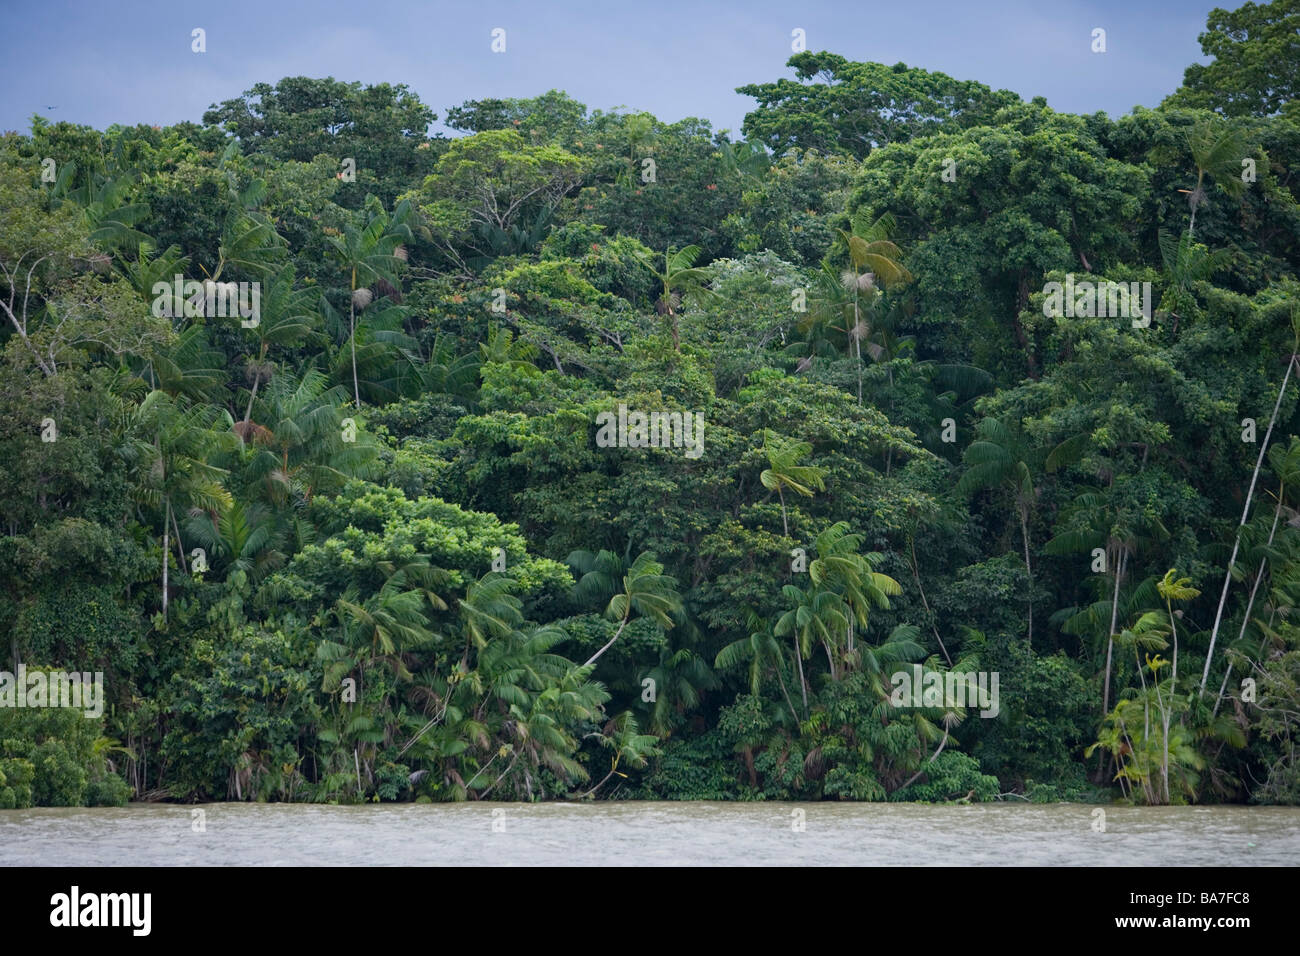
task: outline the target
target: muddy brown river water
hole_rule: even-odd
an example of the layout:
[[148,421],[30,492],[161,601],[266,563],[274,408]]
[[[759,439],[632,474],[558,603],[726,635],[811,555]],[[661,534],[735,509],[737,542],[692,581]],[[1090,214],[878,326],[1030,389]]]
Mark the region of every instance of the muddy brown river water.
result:
[[135,805],[118,809],[40,809],[0,812],[0,865],[610,865],[1066,865],[1300,865],[1300,809],[1261,807],[1096,808],[1084,805],[943,805],[823,803],[602,802],[594,803],[327,806],[292,804]]

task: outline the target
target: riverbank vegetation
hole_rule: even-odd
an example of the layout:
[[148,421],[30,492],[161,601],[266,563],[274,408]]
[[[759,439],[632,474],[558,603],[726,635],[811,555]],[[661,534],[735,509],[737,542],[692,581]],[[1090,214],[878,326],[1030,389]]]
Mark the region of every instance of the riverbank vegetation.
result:
[[[136,799],[334,801],[598,798],[852,800],[1122,799],[1150,803],[1299,801],[1300,631],[1289,621],[1300,595],[1300,283],[1300,117],[1294,37],[1300,6],[1279,1],[1211,15],[1200,65],[1162,106],[1121,116],[1067,114],[969,80],[809,51],[790,57],[791,77],[742,87],[755,101],[739,141],[701,119],[593,110],[563,94],[467,101],[444,116],[460,136],[427,136],[435,112],[410,88],[291,76],[215,105],[197,122],[100,130],[44,120],[0,138],[0,622],[8,664],[104,673],[105,714],[74,726],[35,709],[0,711],[0,807]],[[620,408],[702,415],[702,448],[598,445],[597,416]],[[993,709],[941,697],[898,707],[893,676],[918,664],[924,674],[998,674]],[[1151,285],[1145,314],[1086,306],[1044,310],[1050,283]],[[174,277],[257,288],[256,309],[213,315]]]

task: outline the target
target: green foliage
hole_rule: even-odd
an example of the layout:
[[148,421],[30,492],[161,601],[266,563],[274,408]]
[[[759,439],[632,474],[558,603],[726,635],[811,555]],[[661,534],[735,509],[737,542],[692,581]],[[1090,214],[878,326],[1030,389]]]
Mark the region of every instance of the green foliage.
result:
[[[591,110],[562,93],[471,100],[447,112],[457,139],[429,138],[433,113],[405,87],[290,76],[211,107],[201,124],[97,130],[43,119],[0,139],[0,617],[6,659],[104,670],[110,698],[99,721],[53,711],[0,711],[0,806],[116,804],[125,799],[339,801],[603,799],[1100,800],[1294,802],[1300,547],[1300,415],[1294,366],[1300,267],[1300,189],[1292,176],[1300,141],[1290,64],[1294,0],[1210,13],[1201,65],[1164,107],[1078,117],[940,73],[807,51],[790,58],[795,77],[740,88],[757,100],[739,143],[701,119]],[[916,666],[925,674],[998,673],[1003,693],[996,718],[953,702],[913,708],[892,701],[894,674]],[[154,313],[154,285],[184,279],[259,282],[259,318]],[[700,443],[604,447],[596,417],[620,409],[698,416]],[[1051,286],[1151,282],[1142,316],[1046,311]],[[60,157],[55,182],[41,181],[45,156]]]
[[1186,70],[1182,87],[1166,100],[1167,105],[1207,107],[1231,116],[1251,115],[1264,116],[1274,115],[1296,99],[1298,80],[1295,69],[1295,35],[1300,26],[1300,6],[1293,0],[1274,0],[1262,3],[1247,2],[1235,10],[1216,8],[1209,13],[1206,30],[1198,38],[1203,56],[1215,58],[1210,64],[1191,64]]
[[[99,716],[89,717],[83,709],[75,707],[6,707],[0,708],[0,809],[32,807],[120,806],[126,803],[131,789],[114,770],[108,755],[119,748],[103,737],[104,719]],[[39,669],[29,666],[28,675]]]
[[[795,54],[787,62],[801,82],[787,80],[739,87],[736,91],[758,99],[758,108],[744,117],[744,134],[759,139],[779,155],[793,148],[846,153],[861,160],[874,149],[948,126],[986,125],[999,107],[1020,101],[1011,91],[994,91],[974,81],[956,81],[942,73],[932,73],[899,63],[891,67],[876,63],[855,63],[833,53],[809,51]],[[819,76],[822,83],[806,83]]]
[[354,209],[369,191],[389,205],[406,184],[427,172],[436,156],[427,137],[427,129],[437,116],[405,85],[347,83],[331,79],[300,77],[284,77],[277,84],[257,83],[240,97],[222,102],[204,113],[203,124],[220,127],[243,142],[251,153],[262,154],[279,161],[310,162],[322,153],[333,159],[335,173],[344,158],[355,159],[356,182],[350,191],[356,195]]
[[997,778],[980,772],[980,763],[968,755],[955,752],[946,752],[939,755],[926,766],[926,782],[914,784],[897,792],[892,799],[932,802],[942,802],[960,797],[963,801],[986,802],[993,800],[999,792]]

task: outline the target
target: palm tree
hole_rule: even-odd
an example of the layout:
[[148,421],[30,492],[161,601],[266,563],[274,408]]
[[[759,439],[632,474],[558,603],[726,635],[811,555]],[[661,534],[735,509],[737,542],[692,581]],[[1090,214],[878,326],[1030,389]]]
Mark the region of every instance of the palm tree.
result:
[[512,593],[516,586],[515,580],[500,573],[490,571],[467,587],[465,597],[457,602],[456,609],[465,639],[463,662],[468,665],[472,649],[484,650],[491,639],[506,636],[523,625],[522,602]]
[[[1111,601],[1100,600],[1070,618],[1062,629],[1069,633],[1107,634],[1107,644],[1102,713],[1109,713],[1110,691],[1114,643],[1121,612],[1121,585],[1127,571],[1129,559],[1141,548],[1153,541],[1166,538],[1170,535],[1158,518],[1148,514],[1140,507],[1130,508],[1120,501],[1119,489],[1113,484],[1103,491],[1081,493],[1074,501],[1072,511],[1076,526],[1055,536],[1044,545],[1044,552],[1051,555],[1062,555],[1102,548],[1113,583]],[[1141,586],[1128,597],[1128,606],[1135,601],[1145,601]],[[1109,606],[1109,627],[1104,625]]]
[[[231,495],[220,482],[226,471],[210,464],[208,460],[233,438],[229,413],[209,405],[182,406],[161,390],[149,394],[133,412],[128,430],[135,436],[119,451],[137,471],[140,501],[163,510],[161,610],[165,621],[169,602],[168,587],[169,543],[171,531],[175,530],[180,567],[186,566],[175,515],[177,509],[188,513],[191,507],[215,512],[232,504]],[[227,426],[224,430],[215,427],[223,417]]]
[[640,734],[635,717],[629,710],[608,721],[600,734],[587,734],[588,738],[595,738],[602,748],[612,751],[610,772],[598,783],[584,794],[583,798],[590,797],[616,773],[621,762],[638,769],[645,767],[649,756],[658,755],[658,737],[651,735]]
[[80,207],[83,224],[88,233],[88,240],[110,251],[136,252],[149,242],[148,236],[134,227],[150,216],[150,208],[146,203],[126,203],[128,191],[140,178],[137,170],[122,168],[110,161],[105,172],[90,170],[80,186],[72,186],[77,174],[76,162],[63,163],[49,196],[49,206],[52,211],[70,202]]
[[889,609],[888,596],[902,594],[901,586],[893,578],[873,570],[873,564],[883,561],[883,554],[872,552],[864,555],[857,552],[863,540],[861,535],[850,534],[847,522],[840,521],[825,530],[814,540],[817,556],[809,565],[808,570],[811,583],[839,595],[850,612],[846,634],[846,649],[851,659],[855,657],[854,623],[865,632],[870,608]]
[[260,488],[260,494],[271,504],[284,509],[293,500],[309,501],[317,490],[338,487],[350,476],[364,476],[373,447],[364,441],[350,443],[342,441],[341,408],[347,396],[341,387],[328,388],[324,374],[310,367],[299,378],[286,371],[276,375],[258,397],[252,420],[235,423],[233,427],[245,447],[243,480]]
[[781,436],[769,429],[765,429],[763,450],[771,466],[760,473],[760,480],[764,488],[777,491],[780,499],[785,537],[789,537],[788,519],[783,491],[788,488],[798,494],[811,498],[814,490],[824,490],[824,477],[829,469],[817,466],[799,465],[799,461],[812,452],[812,444]]
[[[1241,644],[1245,637],[1259,588],[1265,576],[1265,571],[1270,557],[1277,557],[1271,552],[1280,519],[1287,497],[1287,490],[1300,487],[1300,440],[1293,436],[1288,447],[1274,446],[1270,448],[1268,454],[1270,465],[1279,482],[1275,511],[1267,540],[1259,550],[1261,554],[1259,566],[1256,572],[1236,643]],[[1230,658],[1214,709],[1216,715],[1233,668]]]
[[219,561],[228,566],[227,575],[242,571],[255,584],[284,562],[286,556],[281,549],[284,536],[274,517],[264,506],[234,500],[215,515],[204,513],[191,516],[184,526],[190,540],[204,548],[215,569]]
[[478,367],[494,364],[503,364],[509,366],[511,370],[528,377],[535,377],[541,374],[534,361],[539,353],[538,348],[530,342],[517,339],[512,331],[495,323],[490,323],[486,340],[479,344]]
[[689,245],[675,252],[669,250],[664,253],[664,270],[660,272],[644,254],[640,260],[653,274],[661,286],[661,292],[655,304],[657,312],[666,318],[670,328],[675,351],[681,351],[676,310],[686,298],[706,298],[710,295],[703,285],[709,277],[706,269],[693,267],[702,252],[698,245]]
[[744,140],[733,143],[727,143],[722,146],[720,152],[724,167],[731,173],[742,180],[761,180],[764,173],[771,167],[771,157],[764,146],[756,140]]
[[1161,299],[1159,310],[1173,317],[1175,332],[1182,312],[1194,307],[1190,289],[1192,283],[1205,280],[1225,265],[1229,257],[1226,250],[1209,251],[1195,241],[1190,233],[1183,234],[1176,240],[1162,229],[1158,233],[1158,243],[1168,283]]
[[284,348],[298,344],[312,329],[316,323],[314,290],[294,289],[295,274],[292,265],[286,265],[268,279],[260,295],[259,322],[249,330],[254,344],[254,351],[247,361],[246,369],[252,383],[243,421],[249,423],[260,383],[270,380],[274,367],[267,362],[268,351],[273,344]]
[[633,611],[650,618],[666,630],[673,627],[673,618],[682,611],[682,602],[677,590],[677,583],[674,578],[663,575],[663,568],[653,552],[643,552],[631,563],[622,579],[622,590],[611,598],[605,610],[606,618],[619,621],[619,625],[613,637],[584,663],[583,667],[590,667],[615,643],[631,618]]
[[1259,450],[1228,565],[1212,630],[1199,693],[1204,693],[1234,566],[1248,518],[1258,477],[1278,414],[1292,371],[1296,368],[1297,354],[1300,350],[1300,307],[1293,307],[1291,317],[1293,336],[1292,348],[1288,358],[1286,370],[1271,417]]
[[[151,255],[154,247],[151,241],[145,240],[139,244],[139,257],[134,260],[119,260],[117,264],[120,271],[140,296],[147,301],[153,300],[153,287],[160,282],[171,283],[175,275],[185,273],[189,265],[189,257],[181,257],[179,248],[174,244],[156,255]],[[173,307],[172,313],[175,317],[178,311]]]
[[749,681],[750,691],[755,697],[759,697],[763,676],[769,666],[775,674],[795,725],[799,723],[798,715],[789,696],[783,676],[784,655],[773,631],[771,621],[758,615],[752,608],[747,613],[747,626],[748,636],[724,646],[716,656],[714,666],[720,669],[729,669],[747,662],[749,666]]
[[840,328],[834,324],[837,318],[843,315],[845,304],[840,301],[844,291],[830,266],[826,266],[814,276],[815,287],[824,290],[820,293],[815,291],[809,302],[809,310],[803,314],[794,327],[801,337],[786,344],[784,352],[801,357],[795,369],[797,375],[812,367],[817,358],[835,359],[838,353],[837,341],[831,333]]
[[439,335],[430,348],[428,358],[420,367],[421,391],[451,395],[472,404],[476,393],[482,364],[479,358],[471,353],[457,354],[452,346]]
[[924,659],[927,653],[919,641],[920,631],[915,625],[901,624],[894,627],[884,641],[877,645],[865,642],[861,647],[862,671],[869,677],[869,685],[876,697],[888,701],[890,695],[889,678],[899,664],[912,663]]
[[1172,607],[1172,601],[1189,601],[1200,595],[1200,590],[1190,587],[1191,581],[1188,577],[1176,578],[1176,569],[1171,568],[1157,585],[1158,594],[1165,600],[1167,616],[1173,643],[1172,671],[1171,675],[1176,687],[1178,654],[1177,617]]
[[1187,132],[1187,143],[1198,175],[1194,190],[1179,190],[1187,195],[1191,213],[1188,232],[1189,237],[1194,235],[1197,208],[1206,203],[1205,178],[1209,176],[1234,198],[1242,194],[1245,183],[1240,179],[1241,161],[1247,152],[1244,131],[1234,125],[1225,125],[1216,118],[1198,123]]
[[349,348],[339,350],[329,357],[331,380],[346,384],[350,377],[371,405],[384,405],[420,394],[423,380],[423,361],[419,354],[419,341],[408,333],[405,326],[412,313],[411,307],[390,304],[386,299],[371,298],[370,289],[358,289],[357,317],[359,324],[356,341],[351,341],[344,319],[339,318],[326,299],[321,300],[321,312],[328,330],[341,333],[350,339]]
[[342,236],[328,236],[333,256],[349,276],[349,337],[351,342],[355,405],[360,408],[359,381],[356,370],[356,315],[358,308],[368,306],[374,297],[368,286],[382,280],[396,287],[401,263],[405,260],[405,243],[412,242],[413,235],[407,221],[411,214],[409,202],[404,200],[395,208],[391,217],[383,209],[380,201],[371,195],[366,202],[367,221],[364,228],[359,230],[349,225]]
[[1002,488],[1010,492],[1022,533],[1023,555],[1028,583],[1027,594],[1027,640],[1032,646],[1033,630],[1033,584],[1028,525],[1036,497],[1030,463],[1031,453],[1025,448],[1022,438],[997,419],[987,418],[980,421],[976,429],[977,439],[966,449],[965,460],[969,467],[957,484],[957,493],[964,495],[989,488]]
[[336,601],[340,618],[352,621],[357,641],[366,652],[365,661],[372,662],[382,658],[389,660],[398,676],[409,680],[411,676],[400,656],[411,648],[416,650],[429,646],[437,639],[427,616],[430,609],[441,611],[448,609],[445,602],[432,588],[446,582],[446,573],[425,564],[417,563],[393,570],[376,593],[361,602],[354,588]]
[[587,605],[595,604],[604,605],[617,593],[630,560],[631,542],[622,556],[603,549],[596,553],[583,550],[575,550],[568,555],[566,562],[576,573],[577,579],[572,592],[573,599],[580,604]]
[[[807,685],[802,664],[803,657],[810,654],[813,642],[817,641],[826,646],[829,659],[836,635],[847,632],[849,613],[839,594],[810,585],[806,590],[788,583],[781,591],[790,608],[779,617],[774,628],[774,634],[779,637],[791,636],[793,642],[805,714],[807,713]],[[833,660],[830,673],[834,676]]]
[[[488,795],[520,766],[523,780],[513,780],[516,797],[532,797],[534,785],[541,786],[539,771],[544,768],[563,782],[587,779],[587,772],[569,755],[579,746],[568,728],[596,722],[609,695],[567,659],[551,651],[569,636],[554,625],[524,631],[510,623],[519,619],[508,609],[492,627],[496,635],[478,649],[476,666],[457,681],[458,702],[456,708],[465,712],[450,742],[463,741],[453,752],[460,753],[467,738],[480,753],[492,752],[494,756],[463,784],[467,789],[483,776],[480,800]],[[496,760],[511,759],[490,783],[484,773]],[[496,600],[480,594],[475,600],[481,605]]]
[[155,348],[138,370],[140,377],[149,383],[149,387],[166,393],[176,400],[183,397],[196,402],[211,402],[216,398],[227,379],[227,358],[223,351],[211,347],[206,326],[196,324],[185,327],[167,347]]
[[657,134],[654,127],[655,120],[651,114],[643,112],[626,116],[623,124],[625,137],[629,150],[629,161],[626,175],[629,182],[635,182],[637,171],[637,154],[642,150],[652,146],[657,139]]
[[239,140],[231,140],[216,167],[225,174],[227,186],[225,198],[227,209],[215,270],[209,278],[215,282],[228,264],[241,271],[261,276],[269,275],[287,250],[287,242],[277,232],[271,219],[259,209],[267,194],[266,181],[255,176],[241,186],[233,161],[241,152]]
[[844,292],[844,299],[831,300],[833,307],[846,308],[844,331],[858,364],[858,402],[862,404],[862,341],[869,338],[872,331],[868,317],[880,293],[876,286],[887,288],[911,282],[912,275],[900,262],[901,250],[888,238],[895,228],[894,218],[886,212],[872,223],[861,213],[851,221],[849,230],[837,230],[838,238],[827,258],[848,253],[849,267],[840,274],[840,284]]
[[683,715],[699,706],[704,691],[717,687],[718,682],[705,660],[689,648],[683,647],[676,650],[664,645],[659,651],[658,661],[643,677],[654,682],[655,693],[649,725],[651,731],[660,735],[668,735],[681,720]]

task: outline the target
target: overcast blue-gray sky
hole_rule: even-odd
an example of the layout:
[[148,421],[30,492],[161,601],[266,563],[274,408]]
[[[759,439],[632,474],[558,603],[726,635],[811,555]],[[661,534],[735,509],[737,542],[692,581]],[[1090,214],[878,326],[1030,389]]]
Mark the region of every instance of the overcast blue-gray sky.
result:
[[[413,0],[326,0],[322,2],[123,0],[76,3],[59,0],[0,0],[7,37],[0,67],[0,129],[29,130],[31,114],[90,125],[198,122],[206,108],[262,82],[293,75],[408,84],[442,119],[448,107],[482,97],[529,97],[557,88],[592,107],[644,109],[669,122],[695,115],[737,132],[754,101],[733,91],[739,85],[790,77],[791,30],[804,29],[810,50],[830,50],[853,60],[904,63],[1046,99],[1058,111],[1125,113],[1136,105],[1154,106],[1180,84],[1185,66],[1202,59],[1197,40],[1212,6],[1239,6],[1231,0],[989,0],[862,0],[847,3],[758,0],[647,0],[638,3],[545,1],[454,4]],[[1107,53],[1092,53],[1092,30],[1106,29]],[[191,52],[191,30],[206,30],[206,53]],[[506,29],[506,52],[491,52],[491,30]]]

